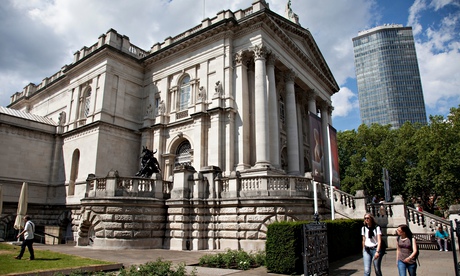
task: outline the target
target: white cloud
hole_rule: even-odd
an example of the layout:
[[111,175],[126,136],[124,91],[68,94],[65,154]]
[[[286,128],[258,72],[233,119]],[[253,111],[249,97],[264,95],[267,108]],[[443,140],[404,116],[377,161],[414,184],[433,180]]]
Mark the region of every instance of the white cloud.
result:
[[[460,46],[458,28],[460,21],[460,10],[458,4],[451,1],[440,1],[432,1],[428,8],[438,12],[443,8],[458,7],[447,10],[450,11],[440,20],[438,24],[430,24],[425,30],[421,29],[419,33],[415,38],[420,71],[426,107],[435,110],[436,114],[445,115],[451,107],[456,107],[460,101],[460,70]],[[413,16],[419,18],[418,14],[414,13]]]
[[[199,24],[204,17],[214,18],[218,12],[224,10],[234,11],[250,7],[254,0],[200,0],[135,0],[131,1],[119,0],[8,0],[0,4],[0,36],[0,106],[8,105],[10,96],[30,82],[39,83],[43,78],[53,75],[64,65],[73,62],[73,53],[85,46],[89,46],[97,42],[99,36],[112,28],[122,35],[127,35],[134,44],[148,51],[155,42],[162,42],[167,36],[174,36]],[[301,26],[310,30],[329,66],[341,90],[333,96],[334,116],[341,117],[351,116],[357,112],[357,93],[346,82],[355,79],[352,38],[356,36],[359,31],[373,27],[386,20],[383,12],[386,5],[400,0],[371,1],[367,0],[292,0],[292,10],[299,15]],[[416,44],[426,103],[441,110],[459,101],[459,28],[459,0],[415,0],[406,15],[408,25],[412,26],[417,40]],[[284,16],[287,0],[267,0],[272,11]],[[446,16],[442,19],[426,24],[425,20],[430,14],[440,12]],[[396,11],[404,15],[405,11]]]
[[422,30],[422,26],[419,22],[421,12],[427,8],[425,0],[415,0],[415,1],[409,10],[409,15],[407,23],[408,26],[412,26],[413,32],[414,36],[415,35],[419,34]]
[[349,88],[345,87],[341,87],[340,91],[332,96],[332,103],[334,107],[333,116],[336,117],[346,117],[349,113],[358,108],[359,108],[359,103],[356,94],[352,92]]

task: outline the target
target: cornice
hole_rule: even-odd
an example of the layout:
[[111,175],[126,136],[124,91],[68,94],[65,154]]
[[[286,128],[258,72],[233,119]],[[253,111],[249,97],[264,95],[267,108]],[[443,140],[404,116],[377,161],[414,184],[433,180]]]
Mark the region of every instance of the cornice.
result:
[[110,132],[114,135],[118,137],[124,137],[131,138],[134,136],[140,135],[140,132],[103,122],[99,121],[73,130],[62,135],[65,142],[73,140],[86,135],[98,132],[99,133],[103,131]]
[[[176,54],[184,50],[190,51],[190,47],[197,47],[204,42],[209,42],[209,38],[217,39],[225,37],[229,34],[227,33],[236,23],[235,19],[229,18],[222,21],[214,25],[212,25],[184,38],[165,47],[156,51],[143,59],[144,65],[148,66],[157,61],[161,60],[174,54]],[[214,37],[218,34],[218,38]]]
[[39,140],[43,141],[52,142],[54,139],[54,133],[46,133],[41,131],[29,129],[12,125],[1,123],[0,124],[0,133],[4,133],[10,137],[12,139],[11,135],[12,136],[20,136],[25,137],[30,140]]

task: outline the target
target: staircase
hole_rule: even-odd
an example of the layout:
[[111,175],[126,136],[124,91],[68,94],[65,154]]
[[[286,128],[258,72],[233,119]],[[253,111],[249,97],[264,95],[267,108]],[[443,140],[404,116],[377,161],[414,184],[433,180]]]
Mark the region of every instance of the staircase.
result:
[[[440,225],[450,234],[450,221],[427,212],[421,212],[411,207],[405,206],[404,202],[401,196],[394,196],[392,202],[386,203],[367,203],[367,198],[362,190],[358,191],[355,196],[334,188],[332,195],[336,218],[362,219],[365,213],[371,213],[375,217],[376,221],[382,228],[383,236],[387,239],[387,243],[390,248],[395,248],[397,235],[396,232],[397,227],[402,224],[407,224],[420,244],[420,249],[437,249],[437,245],[434,238],[434,234]],[[325,203],[327,207],[331,208],[331,187],[326,184],[322,184],[319,190],[320,197]]]

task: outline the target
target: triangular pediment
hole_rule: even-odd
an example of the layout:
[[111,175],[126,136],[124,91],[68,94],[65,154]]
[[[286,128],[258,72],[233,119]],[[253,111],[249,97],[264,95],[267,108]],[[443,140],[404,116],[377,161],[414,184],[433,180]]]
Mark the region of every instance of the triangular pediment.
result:
[[290,46],[299,57],[301,59],[311,66],[321,75],[332,90],[338,91],[339,87],[327,63],[309,30],[304,28],[297,24],[271,11],[267,10],[266,12],[269,20],[265,20],[269,23],[271,29],[275,34],[279,35],[282,41]]

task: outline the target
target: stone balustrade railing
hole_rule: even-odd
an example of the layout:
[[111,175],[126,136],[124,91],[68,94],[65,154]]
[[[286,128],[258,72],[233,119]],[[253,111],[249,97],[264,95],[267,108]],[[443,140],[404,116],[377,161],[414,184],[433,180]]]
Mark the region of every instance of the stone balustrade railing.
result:
[[91,176],[87,178],[86,193],[86,197],[151,197],[161,199],[169,196],[171,188],[171,183],[161,180],[161,178],[155,175],[154,178],[146,179],[148,178],[130,177],[119,177],[117,172],[109,172],[109,176],[101,178],[98,178]]
[[413,225],[424,228],[434,233],[440,225],[450,234],[450,221],[439,217],[430,213],[422,211],[419,211],[414,208],[407,206],[406,211],[407,221]]
[[311,180],[303,177],[279,176],[259,176],[255,177],[244,177],[236,179],[237,184],[232,186],[228,183],[236,180],[224,178],[221,181],[222,191],[225,198],[225,192],[232,192],[231,187],[235,187],[237,193],[232,193],[232,195],[238,194],[241,197],[260,195],[261,196],[303,196],[308,197],[312,196],[313,190],[311,184]]
[[[334,188],[334,201],[347,208],[355,209],[356,207],[355,200],[355,196]],[[322,184],[323,192],[324,196],[328,199],[330,200],[331,194],[331,186],[327,184]]]
[[393,203],[388,203],[384,202],[386,203],[371,203],[366,205],[367,212],[373,214],[374,217],[379,218],[389,217],[393,217],[394,213],[393,212]]

